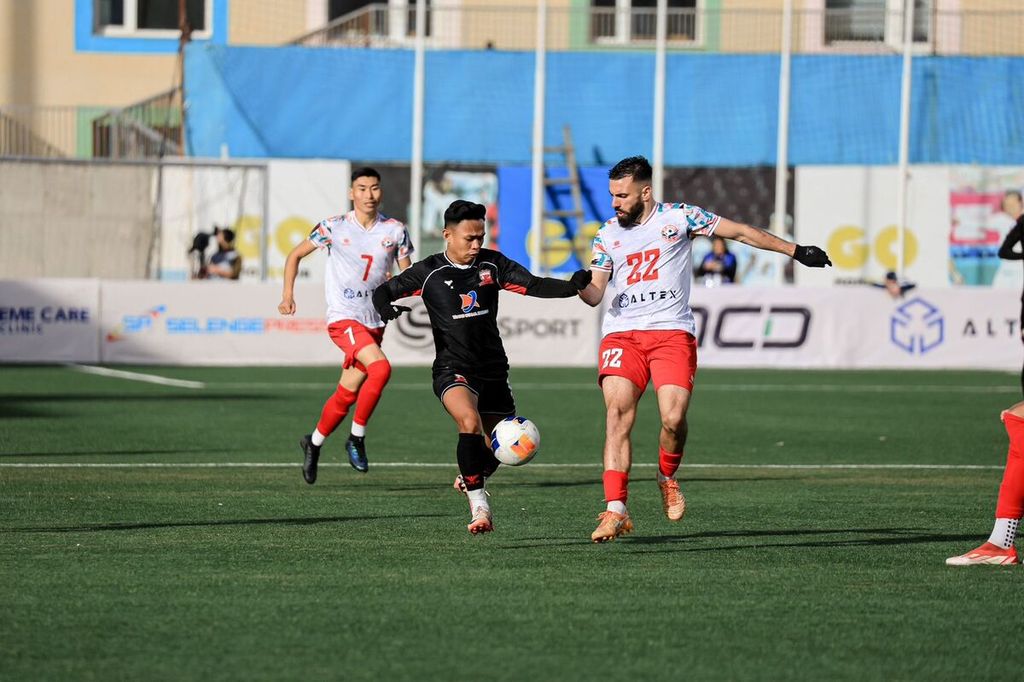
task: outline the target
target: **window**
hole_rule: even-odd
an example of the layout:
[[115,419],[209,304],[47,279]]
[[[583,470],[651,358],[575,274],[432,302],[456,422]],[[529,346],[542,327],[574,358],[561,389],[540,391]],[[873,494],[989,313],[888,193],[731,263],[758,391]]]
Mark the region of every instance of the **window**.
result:
[[[179,34],[178,11],[178,0],[95,0],[94,15],[94,33],[114,37],[149,37],[158,38],[175,37]],[[211,0],[185,0],[186,14],[195,38],[210,37],[211,13]]]
[[[902,45],[904,0],[825,0],[825,44],[859,42],[884,42],[897,46]],[[930,33],[932,4],[930,0],[914,0],[914,12],[913,41],[919,43],[930,42]]]
[[[591,0],[591,41],[601,43],[612,43],[652,42],[656,39],[657,21],[657,0]],[[698,0],[668,0],[667,33],[667,41],[692,42],[697,40]]]

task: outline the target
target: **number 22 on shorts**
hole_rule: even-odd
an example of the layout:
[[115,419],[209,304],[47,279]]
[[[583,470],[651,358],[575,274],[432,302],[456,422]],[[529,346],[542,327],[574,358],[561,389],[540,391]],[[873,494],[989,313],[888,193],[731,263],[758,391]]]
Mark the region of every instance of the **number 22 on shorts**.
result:
[[623,352],[622,348],[608,348],[602,352],[602,362],[601,369],[610,368],[621,368],[621,360]]

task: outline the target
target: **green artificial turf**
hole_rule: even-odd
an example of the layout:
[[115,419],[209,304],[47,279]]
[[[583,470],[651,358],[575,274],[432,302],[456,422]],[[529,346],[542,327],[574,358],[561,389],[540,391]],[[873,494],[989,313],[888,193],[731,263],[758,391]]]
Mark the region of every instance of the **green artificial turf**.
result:
[[[69,368],[3,367],[0,381],[0,679],[553,679],[1007,679],[1019,675],[1021,660],[1005,637],[1023,625],[1020,567],[949,569],[942,560],[979,544],[988,534],[1007,444],[997,413],[1020,398],[1017,377],[1001,373],[700,371],[690,416],[690,438],[682,476],[689,512],[679,525],[663,519],[655,480],[657,409],[649,394],[640,405],[630,497],[635,533],[604,546],[589,543],[603,495],[599,479],[604,407],[591,370],[514,370],[512,380],[521,413],[538,422],[543,450],[530,466],[501,470],[490,482],[496,529],[491,535],[471,537],[465,500],[453,490],[455,428],[430,392],[427,369],[397,369],[367,433],[371,470],[363,476],[344,464],[342,430],[327,442],[318,484],[309,487],[300,479],[298,437],[310,430],[337,374],[326,368],[126,368],[205,384],[200,388],[170,387],[84,374]],[[943,465],[955,468],[819,468],[834,465]]]

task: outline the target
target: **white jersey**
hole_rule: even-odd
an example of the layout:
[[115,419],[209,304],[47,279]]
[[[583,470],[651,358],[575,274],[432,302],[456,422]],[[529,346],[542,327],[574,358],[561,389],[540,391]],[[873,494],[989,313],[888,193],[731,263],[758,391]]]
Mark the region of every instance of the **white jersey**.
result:
[[694,235],[712,236],[719,221],[718,216],[701,208],[685,204],[657,203],[645,222],[627,227],[620,226],[617,219],[608,220],[598,231],[593,243],[591,269],[610,272],[611,294],[604,299],[609,302],[604,312],[602,334],[639,330],[684,330],[695,335],[695,322],[689,303],[692,279],[691,242]]
[[325,272],[325,291],[328,324],[341,320],[354,320],[371,329],[385,326],[372,304],[371,297],[373,290],[386,281],[396,260],[412,256],[413,247],[404,223],[379,214],[371,228],[365,228],[357,221],[354,210],[346,214],[325,219],[315,226],[308,238],[319,248],[326,249],[328,260]]

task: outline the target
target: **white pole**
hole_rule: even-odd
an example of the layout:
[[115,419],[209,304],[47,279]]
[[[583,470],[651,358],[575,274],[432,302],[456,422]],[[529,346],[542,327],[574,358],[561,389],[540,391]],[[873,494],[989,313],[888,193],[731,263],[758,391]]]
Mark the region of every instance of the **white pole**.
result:
[[654,197],[660,201],[664,199],[663,191],[664,187],[664,146],[666,58],[667,26],[667,14],[668,0],[657,0],[656,30],[656,52],[654,82],[654,91],[653,150],[653,187]]
[[[778,114],[774,220],[771,228],[778,236],[786,235],[786,218],[788,210],[787,192],[788,182],[788,139],[790,116],[789,110],[790,106],[792,30],[792,0],[784,0],[781,39]],[[785,284],[785,274],[784,259],[780,257],[777,272],[777,283]]]
[[413,96],[412,144],[411,157],[409,224],[413,244],[418,251],[421,247],[422,217],[423,162],[425,67],[425,28],[426,22],[425,9],[427,0],[416,0],[415,22],[416,20]]
[[532,185],[531,189],[532,223],[533,238],[530,243],[531,270],[545,275],[548,269],[542,259],[543,254],[544,228],[543,212],[544,151],[546,50],[547,0],[539,0],[537,12],[534,83],[533,132],[532,147]]
[[908,161],[909,153],[909,137],[912,76],[911,62],[913,38],[914,0],[904,0],[903,52],[901,95],[897,199],[897,215],[898,227],[896,272],[899,279],[903,280],[905,267],[905,236],[907,216],[907,190],[909,175]]

